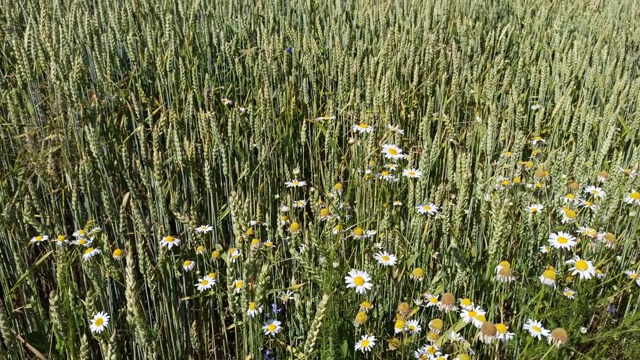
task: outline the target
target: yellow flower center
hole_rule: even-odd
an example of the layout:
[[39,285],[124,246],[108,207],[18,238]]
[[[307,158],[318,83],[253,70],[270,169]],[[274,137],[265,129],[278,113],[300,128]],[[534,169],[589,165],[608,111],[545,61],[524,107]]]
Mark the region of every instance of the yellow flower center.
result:
[[415,268],[412,272],[412,274],[414,277],[421,278],[424,276],[424,270],[420,268]]
[[630,275],[629,273],[629,277],[633,280],[635,280],[640,276],[636,273],[632,273]]
[[438,352],[437,348],[433,347],[434,346],[430,346],[427,348],[427,352],[431,354],[432,355],[433,355]]
[[115,249],[113,252],[113,256],[118,257],[122,256],[122,250],[120,249]]
[[36,236],[36,241],[42,241],[43,237],[44,236]]
[[465,306],[471,306],[471,300],[469,298],[465,298],[461,300],[461,304]]
[[433,208],[429,205],[424,205],[423,204],[422,209],[426,211],[429,211]]
[[251,310],[256,310],[256,306],[255,302],[251,302],[248,307],[250,311]]
[[87,248],[84,253],[84,254],[88,254],[92,252],[94,249],[93,247],[89,247],[91,248]]
[[246,230],[245,235],[249,236],[254,234],[254,232],[253,228],[250,228]]
[[201,252],[205,250],[205,247],[203,246],[198,246],[196,250],[197,252]]
[[256,246],[260,245],[260,240],[256,238],[254,238],[251,243],[251,246]]
[[563,236],[560,236],[557,238],[557,242],[561,244],[564,244],[568,243],[568,238],[567,238]]
[[103,325],[104,321],[102,318],[97,318],[94,323],[95,326],[99,326],[98,327]]
[[211,257],[214,259],[216,259],[220,257],[221,255],[220,251],[218,250],[214,250],[212,253]]
[[381,175],[385,177],[388,176],[389,176],[389,172],[385,170],[386,171],[383,171],[382,170]]
[[394,327],[397,329],[403,329],[405,325],[405,322],[402,320],[400,319],[396,321]]
[[216,274],[212,272],[207,274],[209,275],[208,276],[213,279],[217,278],[216,277]]
[[206,279],[202,279],[200,283],[200,285],[205,286],[207,286],[209,283],[210,282]]
[[381,259],[386,262],[389,261],[390,261],[390,260],[389,256],[384,255],[380,257],[382,258]]
[[290,226],[290,231],[296,231],[300,229],[300,224],[297,222],[293,222]]
[[362,236],[364,232],[363,228],[359,227],[356,227],[354,230],[354,235],[358,236]]
[[556,279],[556,275],[554,270],[550,269],[549,270],[545,270],[543,273],[543,277],[547,278],[548,279],[554,280]]
[[587,271],[589,267],[587,262],[583,260],[577,260],[575,264],[575,268],[580,271]]
[[538,210],[538,208],[536,207],[531,207],[530,210],[531,213],[536,213]]
[[57,241],[60,241],[61,242],[65,240],[66,238],[66,236],[62,235],[61,235],[57,237]]
[[477,316],[477,312],[473,310],[468,312],[469,317],[474,318]]
[[78,233],[78,234],[83,236],[84,235],[87,233],[83,230],[79,230]]
[[365,340],[362,340],[361,345],[361,347],[368,347],[370,343],[371,342],[367,339],[363,339]]
[[431,303],[436,304],[438,303],[438,301],[436,297],[430,297],[429,300]]
[[502,180],[501,184],[502,186],[506,186],[509,185],[510,181],[509,183],[509,180],[505,180],[507,179],[503,180]]
[[612,243],[615,241],[615,235],[611,233],[607,233],[604,235],[604,239],[609,242]]
[[323,217],[327,217],[331,214],[330,213],[329,209],[325,208],[324,208],[320,210],[320,216]]
[[363,286],[365,283],[365,279],[363,277],[359,276],[358,276],[354,278],[354,283],[358,286]]
[[186,267],[190,266],[192,262],[188,260],[186,260],[185,262],[184,260],[183,266]]
[[264,243],[265,247],[270,247],[274,244],[270,241],[268,241]]
[[364,123],[361,123],[357,126],[359,126],[359,128],[363,129],[367,129],[368,127],[368,125]]
[[506,334],[507,330],[507,326],[502,323],[500,323],[495,325],[496,327],[497,332],[501,334]]
[[274,324],[269,324],[267,327],[267,328],[269,331],[270,332],[275,332],[275,331],[277,328],[278,327]]
[[236,283],[236,287],[237,289],[241,289],[242,288],[244,284],[243,281],[237,281]]
[[634,191],[630,193],[629,197],[634,200],[640,200],[640,192]]
[[388,148],[388,153],[392,155],[397,155],[398,153],[396,149],[392,148]]
[[166,242],[170,243],[174,241],[174,237],[170,236],[166,236],[165,238],[165,242]]
[[568,208],[562,208],[564,215],[568,218],[572,219],[576,217],[576,212]]
[[539,327],[534,325],[531,328],[534,332],[539,333],[543,332],[541,331],[543,330]]
[[414,176],[417,174],[413,171],[409,171],[408,174],[410,176]]
[[340,190],[344,189],[343,188],[343,185],[341,183],[337,183],[334,185],[334,189],[339,191]]
[[565,195],[566,198],[571,200],[575,200],[575,195],[573,193],[569,193]]

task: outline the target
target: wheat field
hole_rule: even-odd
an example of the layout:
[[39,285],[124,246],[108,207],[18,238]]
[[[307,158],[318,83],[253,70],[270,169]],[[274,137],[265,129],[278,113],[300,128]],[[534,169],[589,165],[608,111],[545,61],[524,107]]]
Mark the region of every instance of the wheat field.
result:
[[640,269],[639,260],[640,156],[640,4],[634,1],[414,0],[294,1],[0,0],[0,359],[637,359],[640,355]]

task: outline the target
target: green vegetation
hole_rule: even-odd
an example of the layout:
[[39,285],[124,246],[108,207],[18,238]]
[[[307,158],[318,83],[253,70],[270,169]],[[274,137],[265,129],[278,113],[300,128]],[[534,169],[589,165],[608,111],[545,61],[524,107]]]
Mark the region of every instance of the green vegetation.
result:
[[640,149],[640,8],[634,1],[481,1],[477,0],[335,1],[0,0],[0,349],[0,358],[112,359],[428,359],[437,346],[441,358],[514,359],[636,359],[640,353],[640,288],[639,269]]

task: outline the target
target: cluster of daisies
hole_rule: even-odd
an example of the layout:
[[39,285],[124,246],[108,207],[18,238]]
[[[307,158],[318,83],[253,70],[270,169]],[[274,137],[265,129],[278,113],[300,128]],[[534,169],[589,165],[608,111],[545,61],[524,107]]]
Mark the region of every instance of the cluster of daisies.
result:
[[[471,325],[478,329],[477,337],[482,343],[490,344],[496,341],[507,342],[515,338],[515,333],[509,331],[509,326],[505,323],[494,323],[486,319],[487,313],[482,307],[475,305],[471,299],[467,298],[456,299],[454,294],[447,292],[440,296],[430,293],[423,293],[419,299],[414,300],[415,305],[426,308],[432,308],[440,312],[444,315],[451,312],[458,312],[459,322]],[[434,317],[428,322],[426,328],[426,343],[413,352],[415,359],[433,360],[448,359],[451,354],[443,353],[442,345],[446,343],[459,344],[456,359],[469,359],[470,343],[456,329],[461,328],[454,324],[446,331],[443,317]],[[418,312],[409,303],[403,302],[398,305],[393,326],[394,333],[388,341],[388,349],[393,351],[404,345],[402,340],[398,336],[405,338],[409,337],[422,338],[423,327],[419,320],[412,317]],[[568,341],[568,334],[563,328],[557,328],[552,331],[545,329],[541,322],[530,319],[523,325],[523,330],[528,331],[531,336],[539,340],[546,338],[550,344],[560,347]],[[354,289],[357,294],[365,294],[373,288],[370,275],[363,271],[352,269],[345,278],[345,282],[348,289]],[[363,334],[355,345],[355,351],[370,352],[376,345],[378,340],[374,334]],[[374,305],[366,299],[360,305],[354,321],[356,327],[363,325],[368,321],[368,313]]]
[[[82,258],[86,261],[102,252],[99,248],[95,247],[94,242],[98,233],[103,230],[99,227],[95,227],[89,230],[80,229],[73,232],[72,237],[75,239],[70,241],[67,235],[59,235],[54,238],[50,238],[48,235],[42,234],[34,236],[30,240],[31,243],[37,246],[49,241],[55,243],[57,247],[62,247],[70,245],[75,245],[81,247],[82,251]],[[121,250],[117,249],[115,250],[119,252],[114,252],[114,257],[122,256]]]

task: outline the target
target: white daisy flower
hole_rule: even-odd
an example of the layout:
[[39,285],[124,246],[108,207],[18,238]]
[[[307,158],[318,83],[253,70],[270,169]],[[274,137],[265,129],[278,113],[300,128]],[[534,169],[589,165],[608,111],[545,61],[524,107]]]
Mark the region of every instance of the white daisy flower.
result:
[[[461,310],[460,316],[465,323],[467,323],[472,322],[475,326],[478,321],[478,316],[483,316],[487,313],[481,308],[479,307],[475,307],[469,310],[465,309]],[[481,322],[480,325],[481,327]]]
[[61,246],[66,245],[70,242],[69,241],[65,235],[60,235],[53,241],[55,242],[57,246]]
[[418,335],[421,331],[421,327],[418,320],[410,320],[405,323],[405,331],[407,331],[414,335]]
[[238,279],[233,282],[232,287],[234,288],[234,292],[235,294],[239,294],[243,289],[245,285],[244,281],[240,279]]
[[335,120],[336,118],[336,116],[332,116],[334,115],[330,116],[324,116],[316,117],[317,122],[318,121],[327,120]]
[[599,199],[604,198],[606,195],[605,191],[602,188],[590,185],[591,186],[587,186],[584,190],[585,192],[591,194],[594,198]]
[[363,133],[371,133],[374,131],[374,127],[369,125],[365,123],[361,123],[356,125],[355,126],[354,124],[352,128],[354,132]]
[[84,252],[82,256],[84,261],[86,261],[93,257],[101,252],[100,249],[89,247]]
[[640,275],[635,271],[631,270],[628,270],[624,271],[624,274],[628,276],[629,279],[635,282],[636,282],[637,285],[640,286]]
[[201,277],[195,285],[198,291],[202,292],[209,289],[215,284],[215,280],[210,277],[207,275],[202,278]]
[[393,202],[393,206],[401,206],[404,204],[400,201],[397,200]]
[[524,324],[523,328],[524,330],[528,330],[531,335],[532,336],[539,340],[543,337],[548,337],[550,333],[551,332],[543,327],[541,322],[530,319]]
[[74,241],[73,242],[74,245],[88,247],[91,245],[95,238],[93,237],[89,238],[81,237]]
[[549,246],[544,245],[546,246],[541,246],[539,250],[541,254],[542,253],[548,253],[550,250]]
[[387,253],[385,250],[384,252],[380,252],[376,254],[375,254],[374,258],[377,260],[380,265],[387,266],[391,266],[395,265],[397,261],[397,257],[395,255]]
[[415,207],[419,214],[426,214],[433,215],[437,214],[439,210],[437,206],[435,204],[431,203],[427,203],[425,204],[420,204]]
[[48,240],[50,236],[46,235],[39,235],[32,238],[31,238],[30,242],[34,243],[37,245]]
[[160,244],[161,246],[166,247],[170,250],[171,250],[171,248],[175,246],[178,247],[180,243],[180,239],[169,235],[170,236],[166,236],[161,239]]
[[233,104],[233,101],[227,98],[223,98],[220,100],[224,103],[223,104],[228,106]]
[[556,280],[557,275],[556,274],[555,270],[553,267],[549,266],[543,273],[539,278],[540,282],[545,285],[551,286],[555,288]]
[[428,294],[424,294],[424,295],[426,302],[426,307],[439,307],[440,303],[440,302],[437,295],[432,295],[434,294],[426,293]]
[[213,227],[209,225],[202,225],[194,229],[198,233],[207,233],[213,230]]
[[413,168],[411,169],[404,169],[402,173],[402,175],[408,178],[416,178],[418,179],[422,177],[423,173],[422,171],[418,169]]
[[626,195],[626,197],[624,199],[625,203],[631,204],[634,205],[640,205],[640,192],[639,192],[634,189],[632,189],[630,193]]
[[105,329],[109,323],[110,317],[106,312],[99,312],[91,319],[90,330],[95,333],[102,333]]
[[386,170],[384,170],[377,174],[378,179],[379,178],[390,182],[392,182],[396,180],[395,176],[388,171]]
[[405,156],[406,155],[402,154],[403,150],[397,146],[392,144],[384,144],[382,147],[382,152],[385,156],[385,158],[389,159],[398,160],[404,158]]
[[502,323],[500,323],[495,325],[496,327],[497,332],[496,334],[496,338],[504,342],[506,342],[514,338],[516,334],[512,332],[508,332],[508,326]]
[[575,299],[576,292],[573,290],[567,287],[563,290],[563,295],[566,297],[570,299]]
[[368,290],[372,288],[371,278],[369,274],[363,271],[352,269],[345,278],[345,283],[347,284],[347,288],[355,288],[356,293],[363,294]]
[[593,276],[595,276],[595,268],[592,262],[587,260],[580,259],[577,255],[574,259],[566,261],[566,264],[571,264],[574,266],[570,269],[573,275],[579,274],[581,278],[585,279],[589,279]]
[[551,233],[549,237],[549,242],[552,247],[559,249],[569,249],[573,247],[577,244],[575,237],[567,233],[563,232],[556,233]]
[[355,344],[355,349],[356,351],[367,352],[371,350],[375,345],[376,344],[376,340],[375,336],[371,335],[363,335],[359,341]]
[[185,260],[182,265],[183,270],[188,271],[186,272],[193,270],[195,266],[195,262],[194,262],[190,260]]
[[598,205],[588,200],[581,199],[580,201],[579,199],[579,205],[585,208],[589,208],[590,210],[595,211],[598,209]]
[[540,212],[545,207],[541,204],[532,204],[528,206],[527,205],[526,209],[528,212],[534,214]]
[[285,184],[287,188],[296,187],[303,187],[307,185],[306,181],[300,181],[296,179],[293,180],[285,182]]
[[72,235],[73,236],[76,238],[79,238],[87,236],[87,232],[83,229],[78,229],[80,230],[76,230]]
[[562,216],[562,220],[560,221],[564,224],[565,223],[574,222],[576,219],[577,213],[573,210],[569,208],[565,207],[563,207],[558,210],[560,215]]
[[265,322],[264,325],[263,324],[262,329],[265,335],[270,335],[272,336],[277,334],[282,330],[281,323],[280,321],[276,320],[272,320]]
[[306,200],[296,200],[298,201],[294,201],[293,206],[295,208],[304,208],[306,206],[307,202]]
[[261,306],[256,305],[256,303],[254,302],[250,302],[248,306],[247,313],[248,316],[250,317],[254,317],[263,311],[263,307]]

